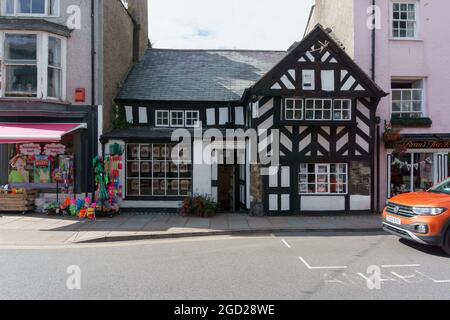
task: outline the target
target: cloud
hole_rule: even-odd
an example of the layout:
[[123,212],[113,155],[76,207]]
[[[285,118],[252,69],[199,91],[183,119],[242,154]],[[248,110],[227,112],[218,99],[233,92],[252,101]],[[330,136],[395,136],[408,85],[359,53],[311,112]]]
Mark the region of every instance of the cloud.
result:
[[287,50],[292,43],[302,38],[313,0],[173,0],[149,0],[149,36],[155,48],[174,48],[243,49]]

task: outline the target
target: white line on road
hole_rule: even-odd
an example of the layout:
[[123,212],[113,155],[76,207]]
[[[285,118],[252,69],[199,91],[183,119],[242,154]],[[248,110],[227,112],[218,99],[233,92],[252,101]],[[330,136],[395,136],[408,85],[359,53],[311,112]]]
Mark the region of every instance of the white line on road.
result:
[[291,246],[286,240],[282,239],[282,241],[286,246],[286,247],[290,249],[291,247]]
[[308,264],[303,258],[299,256],[300,261],[302,261],[303,265],[304,263],[306,267],[311,270],[322,269],[346,269],[349,267],[345,266],[316,266],[314,267]]
[[382,268],[395,268],[412,267],[419,267],[422,265],[418,264],[406,264],[402,265],[382,265]]
[[435,283],[439,284],[440,283],[450,283],[450,280],[438,280],[434,279],[431,277],[421,272],[416,270],[417,273],[429,279]]

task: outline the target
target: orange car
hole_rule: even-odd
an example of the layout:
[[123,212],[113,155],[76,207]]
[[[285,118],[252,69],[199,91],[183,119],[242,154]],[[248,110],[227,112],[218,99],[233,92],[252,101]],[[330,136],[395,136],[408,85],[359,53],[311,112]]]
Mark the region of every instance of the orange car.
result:
[[445,252],[450,256],[450,179],[448,179],[425,192],[408,193],[399,195],[390,199],[383,213],[383,229],[388,232],[406,239],[418,242],[424,244],[433,245],[442,247]]

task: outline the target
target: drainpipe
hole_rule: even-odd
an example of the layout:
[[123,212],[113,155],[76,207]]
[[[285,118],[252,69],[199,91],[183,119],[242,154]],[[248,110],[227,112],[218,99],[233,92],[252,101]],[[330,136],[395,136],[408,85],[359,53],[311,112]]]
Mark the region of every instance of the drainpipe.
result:
[[[380,136],[380,125],[381,119],[378,117],[376,117],[376,177],[376,214],[380,213],[380,159],[381,161],[380,153],[381,149]],[[376,31],[375,24],[376,20],[375,13],[376,0],[372,0],[373,16],[373,25],[371,37],[371,78],[374,82],[376,78]]]
[[[95,0],[91,0],[91,107],[92,113],[97,111],[95,107],[96,97],[95,99],[96,93],[95,73],[96,59],[95,36]],[[97,129],[96,131],[98,120],[96,115],[95,118],[93,113],[90,118],[91,122],[92,129],[90,130],[91,134],[91,153],[93,157],[96,156],[96,146],[97,144],[95,140]],[[94,169],[92,166],[92,200],[95,196],[96,185],[94,175]],[[92,158],[88,160],[92,163]]]

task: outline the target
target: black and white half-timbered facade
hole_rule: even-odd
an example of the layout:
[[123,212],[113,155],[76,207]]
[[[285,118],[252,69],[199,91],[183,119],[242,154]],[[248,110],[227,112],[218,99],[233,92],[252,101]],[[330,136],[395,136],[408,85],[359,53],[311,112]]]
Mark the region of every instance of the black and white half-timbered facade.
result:
[[[227,211],[250,211],[256,214],[291,214],[323,212],[369,212],[374,210],[374,156],[375,114],[379,100],[386,95],[351,59],[330,33],[319,25],[313,31],[287,51],[205,50],[166,50],[150,49],[143,61],[132,70],[116,101],[121,106],[122,114],[130,126],[102,135],[103,144],[120,143],[126,148],[126,162],[122,174],[125,182],[124,207],[176,208],[184,197],[196,194],[210,195],[217,200],[221,209]],[[204,137],[192,137],[191,155],[192,163],[178,165],[171,163],[168,154],[177,144],[171,141],[172,132],[180,127],[194,132],[200,126],[204,132],[212,128],[224,133],[226,129],[253,129],[258,140],[239,143],[217,143],[211,148],[211,140],[206,141]],[[222,164],[205,160],[205,149],[208,144],[210,160],[215,160],[218,150],[235,160],[244,151],[245,161]],[[279,151],[279,163],[258,163],[262,155],[272,155]],[[250,157],[253,142],[257,144],[259,158]],[[195,161],[202,156],[204,161]]]

